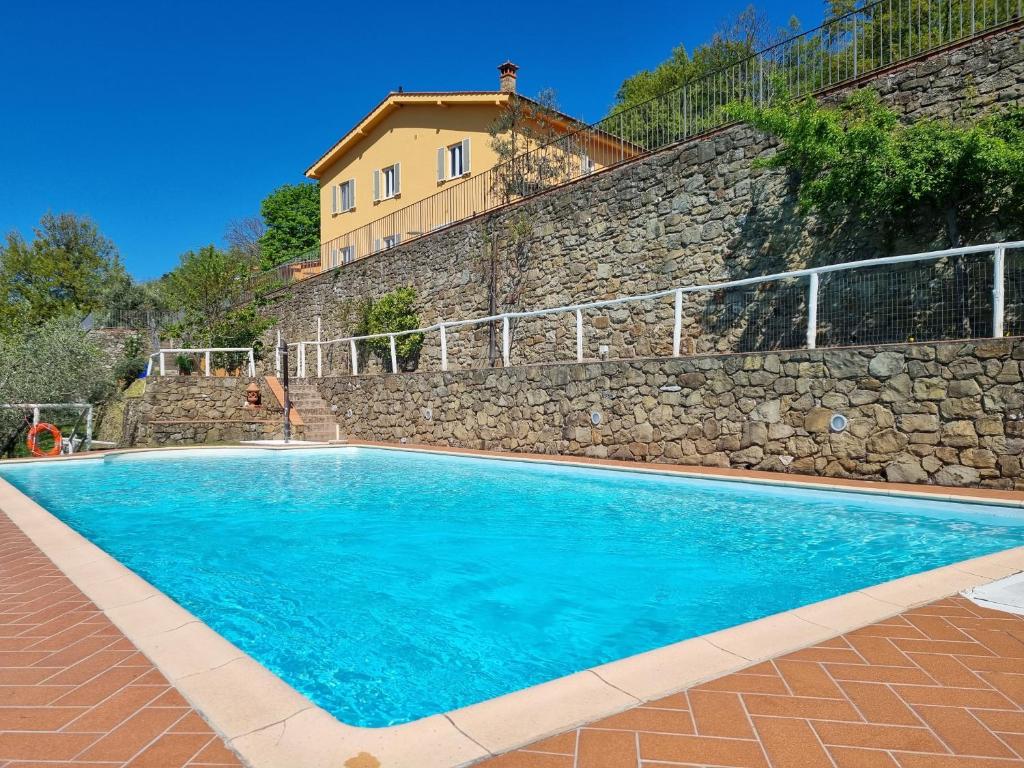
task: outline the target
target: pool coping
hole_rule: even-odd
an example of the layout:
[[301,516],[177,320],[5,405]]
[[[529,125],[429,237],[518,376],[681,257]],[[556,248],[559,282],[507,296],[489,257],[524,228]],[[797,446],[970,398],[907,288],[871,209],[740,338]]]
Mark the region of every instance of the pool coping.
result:
[[[469,706],[397,726],[366,728],[343,724],[122,564],[0,477],[0,508],[151,661],[207,720],[216,732],[253,768],[335,767],[364,752],[387,767],[454,768],[472,763],[815,643],[929,602],[1024,570],[1024,547],[1017,547],[895,580],[625,658]],[[656,470],[626,462],[583,461],[543,455],[501,454],[455,449],[360,442],[323,447],[369,447],[608,468],[748,482],[773,480],[657,466]],[[885,494],[1024,507],[1024,494],[1000,493],[998,501],[978,492],[965,496],[949,490],[908,492],[895,489]],[[803,482],[786,479],[767,483],[831,490],[873,492],[856,483]],[[218,446],[263,450],[294,450],[283,446]],[[83,460],[140,450],[80,455]]]

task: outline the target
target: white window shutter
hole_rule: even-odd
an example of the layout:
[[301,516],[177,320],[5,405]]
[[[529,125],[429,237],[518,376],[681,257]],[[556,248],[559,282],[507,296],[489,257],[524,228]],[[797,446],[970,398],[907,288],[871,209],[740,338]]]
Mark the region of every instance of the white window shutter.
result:
[[350,188],[350,210],[356,207],[356,182],[354,178],[349,180]]
[[339,185],[332,185],[332,214],[337,214],[339,207],[338,203],[339,191]]
[[380,201],[380,187],[381,177],[380,170],[376,169],[373,172],[373,201]]
[[463,173],[469,173],[471,168],[470,161],[470,139],[467,138],[462,141],[462,167]]
[[394,195],[399,195],[401,190],[400,181],[400,163],[396,163],[394,166],[394,187],[393,191]]
[[375,240],[375,244],[374,251],[378,253],[381,249],[381,241],[378,237]]
[[397,246],[401,241],[401,236],[398,232],[393,237],[393,241],[395,246]]
[[446,156],[447,152],[445,147],[440,147],[437,151],[437,181],[441,182],[445,180],[446,176],[445,170],[446,166]]

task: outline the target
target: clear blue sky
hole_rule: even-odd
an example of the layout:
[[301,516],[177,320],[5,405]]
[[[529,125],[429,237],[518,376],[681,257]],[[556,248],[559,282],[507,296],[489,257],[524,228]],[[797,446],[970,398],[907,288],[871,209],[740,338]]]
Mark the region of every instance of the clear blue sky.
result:
[[[0,3],[0,73],[0,235],[16,229],[28,236],[44,211],[70,211],[91,216],[118,247],[129,270],[139,279],[155,278],[175,265],[182,251],[221,240],[227,221],[257,213],[260,199],[281,183],[302,181],[302,171],[391,89],[421,90],[496,89],[498,64],[508,57],[520,65],[519,91],[531,96],[544,87],[556,88],[563,111],[590,121],[604,115],[622,78],[660,62],[680,42],[690,49],[707,39],[720,22],[743,9],[747,0],[708,2],[657,0],[636,4],[598,0],[554,3],[520,0],[465,7],[488,12],[458,17],[460,7],[399,1],[360,3],[164,0],[146,2],[12,1]],[[759,4],[780,26],[795,14],[806,28],[820,23],[824,5],[817,0],[765,0]]]

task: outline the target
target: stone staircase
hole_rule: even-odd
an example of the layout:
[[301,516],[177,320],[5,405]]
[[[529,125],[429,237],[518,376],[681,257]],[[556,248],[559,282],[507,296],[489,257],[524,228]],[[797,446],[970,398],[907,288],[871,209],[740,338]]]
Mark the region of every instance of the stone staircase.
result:
[[321,442],[334,441],[336,437],[336,421],[328,405],[321,397],[315,385],[310,383],[291,381],[289,388],[290,399],[293,411],[297,412],[305,425],[303,439],[309,441]]

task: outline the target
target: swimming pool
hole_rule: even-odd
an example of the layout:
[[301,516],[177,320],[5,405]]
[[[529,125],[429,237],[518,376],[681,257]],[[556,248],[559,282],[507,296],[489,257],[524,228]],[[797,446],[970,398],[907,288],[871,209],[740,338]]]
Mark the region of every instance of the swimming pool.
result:
[[88,461],[0,465],[0,475],[174,599],[345,723],[367,726],[391,725],[460,707],[608,661],[912,573],[1024,543],[1024,519],[1017,510],[551,465],[363,448],[279,452],[241,449],[126,454]]

